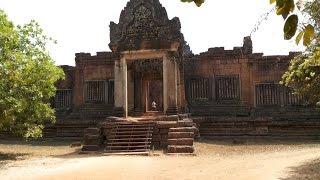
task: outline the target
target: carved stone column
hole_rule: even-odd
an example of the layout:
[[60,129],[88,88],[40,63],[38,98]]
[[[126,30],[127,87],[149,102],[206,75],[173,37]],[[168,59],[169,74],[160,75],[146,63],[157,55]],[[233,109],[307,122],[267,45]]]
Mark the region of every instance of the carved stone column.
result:
[[75,74],[74,91],[73,90],[74,95],[73,99],[73,103],[75,106],[75,108],[77,108],[83,104],[84,104],[84,83],[85,85],[84,78],[84,68],[82,64],[77,64]]
[[176,114],[178,113],[177,98],[177,89],[178,91],[177,82],[177,62],[175,61],[170,57],[165,57],[163,60],[163,72],[164,100],[164,112],[169,115]]
[[121,58],[122,75],[122,91],[123,101],[124,117],[127,118],[128,116],[128,78],[127,63],[125,58]]
[[114,116],[117,116],[122,117],[124,114],[123,101],[124,103],[123,96],[123,80],[122,82],[123,76],[123,68],[121,62],[120,64],[120,60],[116,60],[118,61],[115,61],[115,68],[114,72],[115,76],[114,83],[114,101],[115,107],[114,112]]

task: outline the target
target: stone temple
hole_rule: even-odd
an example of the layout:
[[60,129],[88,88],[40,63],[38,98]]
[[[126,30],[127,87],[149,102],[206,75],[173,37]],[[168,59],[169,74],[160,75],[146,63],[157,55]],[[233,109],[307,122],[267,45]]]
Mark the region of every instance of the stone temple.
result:
[[[130,0],[122,11],[118,23],[110,22],[110,41],[109,46],[112,51],[98,52],[95,56],[88,53],[77,53],[75,59],[76,67],[62,66],[67,78],[57,83],[57,93],[52,103],[56,111],[58,121],[55,125],[49,126],[45,129],[45,136],[59,138],[77,138],[82,137],[85,128],[85,142],[88,150],[104,147],[112,149],[111,145],[120,148],[114,151],[137,150],[133,147],[128,149],[120,147],[121,143],[117,142],[115,136],[122,133],[124,137],[130,128],[139,128],[148,134],[149,144],[141,149],[147,149],[152,146],[166,148],[171,152],[193,152],[190,148],[193,142],[193,137],[198,136],[221,138],[248,138],[253,137],[276,138],[317,138],[319,134],[319,113],[313,108],[307,105],[303,97],[292,93],[292,90],[279,84],[283,73],[287,70],[290,61],[297,53],[291,53],[285,56],[265,56],[261,53],[252,53],[252,42],[250,37],[244,38],[242,47],[235,47],[231,50],[226,50],[222,47],[209,48],[207,52],[193,54],[182,33],[179,18],[169,19],[165,9],[158,0]],[[123,132],[119,132],[114,128],[123,128]],[[127,146],[129,142],[125,141]]]

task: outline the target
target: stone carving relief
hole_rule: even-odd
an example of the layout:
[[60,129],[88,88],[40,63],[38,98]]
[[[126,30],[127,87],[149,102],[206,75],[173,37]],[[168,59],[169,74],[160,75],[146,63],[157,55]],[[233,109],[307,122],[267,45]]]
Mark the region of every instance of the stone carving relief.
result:
[[142,60],[137,60],[132,63],[132,69],[136,70],[134,71],[137,72],[145,73],[158,74],[162,74],[163,64],[162,60],[160,59],[144,59]]
[[111,41],[109,45],[114,52],[118,52],[128,50],[151,49],[156,49],[169,48],[172,42],[184,42],[183,37],[180,31],[181,27],[180,22],[178,18],[174,18],[171,20],[168,19],[167,13],[164,7],[160,4],[159,0],[132,0],[127,3],[127,7],[121,12],[119,23],[117,24],[113,22],[110,23],[110,39]]

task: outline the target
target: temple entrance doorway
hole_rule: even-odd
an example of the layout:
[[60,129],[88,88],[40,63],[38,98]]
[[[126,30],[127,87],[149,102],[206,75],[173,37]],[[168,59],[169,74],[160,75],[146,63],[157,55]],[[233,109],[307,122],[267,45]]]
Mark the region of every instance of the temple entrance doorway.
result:
[[162,80],[153,80],[151,81],[147,81],[146,102],[146,112],[163,112],[163,84]]
[[131,62],[127,62],[128,66],[128,105],[129,109],[133,109],[129,115],[132,116],[152,116],[162,114],[164,113],[164,103],[163,68],[163,62],[162,58],[158,58],[154,59],[139,59],[131,60]]

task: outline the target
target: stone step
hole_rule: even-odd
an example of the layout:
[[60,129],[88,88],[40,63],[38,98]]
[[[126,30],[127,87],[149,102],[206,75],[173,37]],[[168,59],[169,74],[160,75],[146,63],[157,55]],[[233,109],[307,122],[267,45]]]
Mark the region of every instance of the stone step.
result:
[[100,128],[87,128],[84,130],[84,134],[89,134],[96,135],[94,134],[99,135],[101,132]]
[[115,139],[120,138],[118,139],[127,138],[134,138],[143,137],[141,138],[147,137],[151,137],[151,134],[147,133],[145,134],[123,134],[119,135],[121,134],[111,135],[107,136],[107,139]]
[[[130,131],[134,129],[136,132],[136,130],[141,131],[145,131],[154,129],[151,127],[146,127],[148,126],[144,127],[122,127],[114,128],[114,129],[125,131]],[[108,128],[110,129],[104,129],[107,130],[111,131],[113,128]]]
[[99,139],[102,137],[100,135],[96,135],[86,134],[84,135],[84,139]]
[[150,150],[154,123],[144,122],[116,122],[114,123],[109,123],[104,125],[105,129],[104,130],[104,134],[106,134],[106,148],[107,152],[117,153],[122,152],[142,152]]
[[123,141],[127,141],[127,142],[131,140],[132,141],[148,141],[152,140],[151,136],[150,138],[133,138],[135,139],[131,138],[123,138],[119,139],[115,138],[111,139],[108,139],[109,142],[116,141],[120,142]]
[[153,126],[152,126],[145,124],[134,124],[136,125],[128,124],[124,124],[120,125],[105,125],[105,128],[120,129],[124,129],[128,128],[126,129],[139,128],[148,128],[152,129]]
[[169,145],[167,151],[169,153],[194,153],[195,150],[193,146],[185,146],[173,145]]
[[148,145],[113,145],[105,148],[108,150],[135,150],[144,149],[148,149],[152,146]]
[[81,150],[84,151],[99,151],[100,150],[100,146],[96,145],[83,145]]
[[100,139],[84,139],[83,142],[84,145],[95,145],[100,146],[102,144],[102,140]]
[[106,144],[109,145],[149,145],[152,143],[150,142],[140,141],[134,142],[130,142],[126,141],[122,142],[114,142],[110,141]]
[[125,155],[132,156],[147,156],[151,153],[147,151],[149,150],[144,150],[146,151],[137,151],[127,152],[129,151],[121,152],[105,152],[104,155],[113,156],[127,156]]
[[178,128],[171,128],[170,127],[169,132],[195,132],[196,128],[194,127],[180,127]]
[[107,150],[106,148],[105,153],[125,153],[130,152],[128,153],[133,152],[149,152],[150,150],[148,147],[147,149],[143,149],[129,150]]
[[128,131],[117,131],[113,130],[113,131],[108,133],[110,136],[115,135],[132,135],[147,134],[151,134],[154,132],[152,131],[134,131],[136,130]]
[[168,145],[180,145],[193,146],[194,140],[193,138],[181,138],[179,139],[168,139]]
[[194,126],[194,122],[191,120],[181,120],[177,122],[177,127],[193,127]]
[[192,132],[169,132],[168,135],[168,139],[172,139],[183,138],[194,138],[194,133]]

